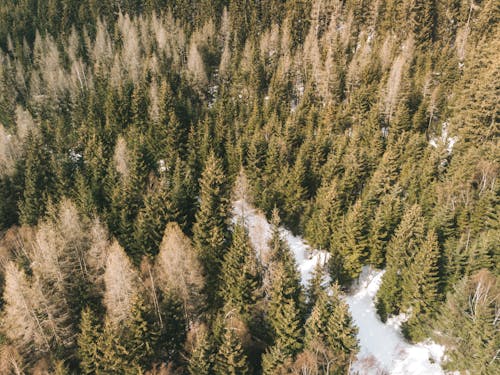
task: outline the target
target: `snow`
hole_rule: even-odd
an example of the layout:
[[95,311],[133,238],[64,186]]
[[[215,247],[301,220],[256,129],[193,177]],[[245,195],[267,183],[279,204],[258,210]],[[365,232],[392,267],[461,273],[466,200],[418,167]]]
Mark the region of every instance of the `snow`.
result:
[[[353,319],[359,330],[358,337],[360,344],[360,351],[356,360],[351,369],[351,373],[367,375],[375,374],[406,375],[440,375],[444,374],[440,364],[444,357],[444,347],[429,340],[421,343],[413,344],[408,343],[401,334],[401,325],[407,317],[403,315],[390,318],[386,324],[379,319],[374,305],[374,298],[380,286],[385,271],[364,267],[362,273],[353,292],[346,296],[345,300],[348,304]],[[237,200],[233,206],[233,221],[242,219],[249,232],[250,241],[261,259],[267,253],[267,244],[271,235],[271,227],[263,214],[254,208],[244,200]],[[279,231],[288,244],[295,256],[302,279],[302,284],[306,285],[311,276],[314,269],[318,262],[325,263],[330,255],[326,252],[312,249],[300,236],[295,236],[284,228]]]
[[441,135],[438,137],[434,137],[429,140],[429,143],[432,147],[437,148],[441,145],[444,146],[448,153],[448,154],[452,154],[453,148],[458,138],[456,136],[454,137],[449,136],[448,131],[448,124],[447,122],[443,122],[442,126]]
[[[239,200],[234,203],[233,210],[235,219],[242,218],[244,223],[248,230],[251,243],[254,248],[261,259],[263,255],[267,252],[267,245],[271,237],[271,226],[263,214],[252,207],[245,201]],[[279,228],[282,239],[286,241],[294,254],[299,271],[301,275],[302,284],[306,286],[312,275],[313,270],[318,262],[324,263],[328,260],[329,254],[323,251],[311,250],[302,238],[295,236],[289,231],[283,228]]]
[[444,354],[444,347],[429,341],[413,345],[406,342],[401,333],[401,324],[408,318],[404,315],[393,317],[385,324],[378,318],[374,303],[374,298],[379,288],[385,271],[375,270],[368,267],[364,267],[358,282],[357,290],[346,297],[353,319],[359,330],[358,336],[361,349],[352,369],[354,373],[367,374],[380,374],[387,372],[392,375],[435,375],[444,374],[440,364]]
[[74,163],[78,163],[83,157],[83,155],[82,154],[77,152],[74,150],[70,149],[69,152],[69,156],[70,160]]

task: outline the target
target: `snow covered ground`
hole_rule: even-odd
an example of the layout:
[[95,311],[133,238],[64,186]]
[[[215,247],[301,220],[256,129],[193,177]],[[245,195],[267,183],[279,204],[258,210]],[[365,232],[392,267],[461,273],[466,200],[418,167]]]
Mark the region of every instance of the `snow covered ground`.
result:
[[[430,341],[413,345],[408,343],[401,334],[400,327],[404,317],[391,318],[386,324],[381,322],[376,313],[373,300],[381,282],[384,271],[378,271],[365,266],[355,291],[346,297],[347,302],[354,320],[359,329],[360,352],[357,360],[352,367],[352,374],[360,374],[422,375],[437,375],[444,374],[440,364],[444,356],[444,347]],[[237,200],[233,206],[234,220],[243,219],[244,223],[248,229],[251,242],[261,258],[265,258],[267,250],[267,244],[271,234],[271,228],[264,215],[243,200]],[[317,263],[327,261],[329,253],[311,249],[302,238],[295,236],[286,229],[281,228],[281,233],[295,255],[302,279],[302,283],[306,286]]]
[[360,351],[357,362],[353,365],[353,372],[361,374],[380,374],[387,373],[395,375],[433,375],[444,374],[440,364],[444,354],[444,348],[432,342],[420,343],[412,345],[405,341],[401,334],[400,326],[405,317],[390,318],[386,324],[382,323],[377,316],[373,300],[381,282],[384,271],[373,270],[368,267],[364,267],[356,291],[346,297],[346,301],[349,305],[352,316],[359,329],[358,337],[360,341]]

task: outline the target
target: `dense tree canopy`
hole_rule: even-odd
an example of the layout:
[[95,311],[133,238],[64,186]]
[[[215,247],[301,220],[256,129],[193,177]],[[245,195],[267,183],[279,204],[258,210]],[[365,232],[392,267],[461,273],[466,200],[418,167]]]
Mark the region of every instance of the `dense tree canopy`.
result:
[[[189,0],[19,0],[0,3],[0,373],[109,373],[276,374],[306,369],[312,373],[346,373],[357,352],[356,329],[341,296],[355,283],[365,265],[386,269],[375,304],[382,320],[403,312],[407,318],[402,330],[410,341],[432,337],[447,345],[449,369],[488,374],[498,373],[498,316],[500,172],[499,113],[500,6],[498,1],[432,0],[311,0],[305,1]],[[249,178],[246,198],[266,214],[273,228],[267,254],[256,253],[244,222],[231,222],[231,187],[241,171]],[[280,235],[279,224],[305,237],[312,246],[330,252],[327,273],[332,285],[324,286],[324,269],[319,269],[306,295],[292,254]]]

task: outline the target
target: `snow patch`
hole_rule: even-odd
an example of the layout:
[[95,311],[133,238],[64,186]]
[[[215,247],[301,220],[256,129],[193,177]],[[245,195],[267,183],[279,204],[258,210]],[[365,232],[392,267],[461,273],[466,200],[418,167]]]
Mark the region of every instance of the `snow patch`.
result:
[[[354,321],[359,329],[358,336],[360,344],[360,350],[357,360],[352,364],[351,374],[376,375],[388,374],[393,375],[444,375],[440,364],[444,358],[444,347],[429,340],[416,344],[409,344],[401,334],[401,325],[407,317],[403,315],[393,317],[385,324],[380,320],[376,312],[374,300],[381,283],[384,270],[375,270],[369,267],[364,266],[354,291],[345,297]],[[233,203],[233,221],[242,220],[249,232],[250,241],[261,258],[268,250],[267,244],[271,236],[271,227],[263,213],[257,210],[245,201],[239,200]],[[286,240],[295,257],[301,276],[303,285],[307,285],[317,264],[324,264],[328,261],[329,255],[326,251],[314,250],[299,236],[295,236],[288,230],[280,228],[281,237]]]
[[458,139],[458,137],[450,137],[448,133],[448,124],[447,122],[443,122],[442,126],[441,135],[437,137],[434,137],[429,140],[429,143],[432,147],[437,148],[438,146],[442,146],[447,150],[448,154],[451,154],[454,146],[456,142]]
[[444,355],[444,347],[429,341],[413,345],[408,343],[401,334],[401,324],[408,318],[403,314],[390,318],[386,324],[381,321],[376,312],[374,301],[375,296],[380,286],[384,270],[379,271],[365,266],[359,279],[357,290],[346,297],[353,319],[359,329],[358,338],[360,342],[360,351],[352,369],[352,373],[369,374],[377,374],[388,373],[394,375],[440,375],[444,373],[440,365]]

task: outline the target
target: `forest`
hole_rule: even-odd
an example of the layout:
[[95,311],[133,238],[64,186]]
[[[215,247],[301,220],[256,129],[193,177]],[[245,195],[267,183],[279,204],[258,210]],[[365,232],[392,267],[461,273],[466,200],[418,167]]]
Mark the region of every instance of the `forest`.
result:
[[[446,348],[443,370],[457,374],[500,374],[500,105],[500,2],[491,0],[7,0],[0,3],[0,374],[147,374],[152,375],[353,374],[351,367],[360,350],[358,331],[344,297],[355,288],[364,267],[385,271],[374,301],[381,322],[403,314],[402,333],[410,344],[432,339]],[[304,238],[311,247],[329,253],[329,259],[304,286],[293,253],[279,228]],[[233,203],[241,198],[259,209],[270,222],[271,232],[264,256],[252,244],[245,219],[234,219]]]

